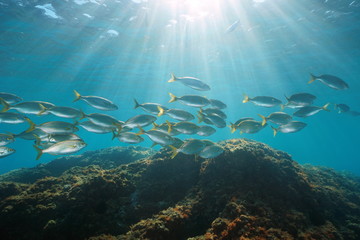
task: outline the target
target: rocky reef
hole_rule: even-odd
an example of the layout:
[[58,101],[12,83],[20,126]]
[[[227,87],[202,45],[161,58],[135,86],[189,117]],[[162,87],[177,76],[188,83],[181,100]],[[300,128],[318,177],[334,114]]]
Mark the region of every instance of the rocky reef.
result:
[[23,169],[0,176],[0,239],[89,239],[93,240],[108,239],[131,240],[139,239],[162,240],[261,239],[299,239],[303,240],[318,239],[360,239],[360,179],[355,177],[326,168],[297,164],[287,153],[275,150],[264,144],[246,139],[234,139],[218,143],[224,147],[224,153],[216,158],[207,160],[190,155],[178,154],[174,159],[170,158],[172,150],[165,148],[157,152],[141,148],[112,148],[87,153],[83,155],[60,158],[46,165],[42,165],[32,169]]

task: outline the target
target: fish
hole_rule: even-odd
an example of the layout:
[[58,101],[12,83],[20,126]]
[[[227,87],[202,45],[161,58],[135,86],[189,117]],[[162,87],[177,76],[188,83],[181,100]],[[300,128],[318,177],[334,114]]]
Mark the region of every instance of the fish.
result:
[[69,140],[83,140],[77,135],[72,133],[70,134],[54,134],[48,135],[45,139],[50,142],[53,143]]
[[97,109],[106,111],[110,111],[117,110],[118,108],[118,106],[111,101],[105,98],[97,96],[83,96],[79,94],[76,90],[74,90],[75,98],[73,101],[74,102],[81,100],[85,101],[87,104]]
[[[152,129],[157,130],[167,133],[171,136],[175,136],[181,134],[181,132],[180,132],[175,129],[171,129],[171,131],[169,134],[169,125],[167,123],[163,123],[159,125],[154,122],[154,124],[153,122],[154,128]],[[174,125],[176,123],[170,122],[169,121],[170,125]]]
[[213,108],[223,109],[227,108],[227,105],[221,101],[219,100],[213,99],[209,99],[210,103]]
[[208,91],[211,89],[210,86],[203,82],[199,79],[192,77],[176,77],[172,72],[171,77],[171,79],[167,81],[170,82],[174,82],[176,81],[181,83],[184,85],[196,90],[201,91]]
[[283,125],[288,123],[292,120],[292,116],[289,115],[289,114],[282,112],[276,112],[272,113],[267,117],[264,116],[260,114],[257,114],[263,119],[262,124],[264,126],[268,120],[274,123],[279,125]]
[[49,137],[49,134],[45,132],[40,129],[34,129],[33,131],[29,132],[24,131],[20,133],[15,135],[15,138],[21,138],[25,140],[36,140],[36,138],[44,138]]
[[343,80],[338,77],[331,75],[325,74],[320,76],[316,76],[312,74],[310,74],[310,81],[307,83],[309,84],[317,80],[331,88],[338,90],[345,90],[349,88],[349,85]]
[[13,134],[4,134],[0,133],[0,146],[4,146],[11,143],[15,141],[15,135]]
[[101,126],[96,124],[91,121],[84,121],[77,124],[89,132],[91,132],[101,134],[109,133],[114,131],[118,128],[114,125],[110,126]]
[[282,125],[277,128],[272,127],[274,135],[274,137],[276,136],[278,132],[287,133],[292,133],[297,132],[301,130],[305,127],[307,126],[307,124],[303,122],[297,121],[292,121],[287,124],[283,125]]
[[2,98],[6,103],[10,104],[14,104],[19,102],[23,100],[22,98],[14,94],[2,92],[0,92],[0,98]]
[[261,122],[253,120],[246,120],[242,122],[236,128],[240,130],[240,134],[246,133],[251,134],[257,133],[258,132],[264,128],[267,124],[266,123],[263,127],[262,122]]
[[0,102],[3,106],[2,112],[5,112],[11,109],[13,109],[21,113],[28,114],[33,114],[37,115],[42,112],[43,114],[46,109],[44,105],[40,102],[39,101],[23,102],[19,103],[15,105],[10,105],[5,102],[0,100]]
[[200,127],[191,122],[188,122],[184,121],[173,124],[172,124],[168,121],[165,122],[169,125],[168,133],[170,133],[174,130],[173,129],[178,131],[184,134],[190,135],[195,134],[196,134],[199,128]]
[[170,103],[175,101],[179,101],[184,105],[190,106],[193,107],[200,107],[198,108],[204,107],[210,104],[210,101],[205,97],[197,95],[185,95],[181,97],[177,97],[171,93],[169,93],[169,94],[171,98],[169,102]]
[[142,114],[143,115],[137,115],[129,119],[124,123],[123,127],[127,127],[132,129],[138,127],[144,127],[149,125],[156,121],[157,119],[155,116]]
[[202,136],[209,136],[215,133],[216,131],[216,129],[212,128],[214,127],[203,125],[205,126],[199,126],[197,133],[197,135]]
[[229,128],[230,128],[231,133],[234,133],[237,129],[239,124],[244,121],[249,120],[254,120],[254,118],[248,117],[243,117],[245,118],[241,118],[234,123],[230,122]]
[[81,119],[85,118],[86,115],[80,110],[71,107],[67,107],[56,106],[49,108],[44,108],[43,111],[39,112],[38,115],[42,115],[44,113],[50,113],[56,116],[64,118],[68,118],[77,119],[81,120]]
[[244,98],[243,103],[250,102],[251,102],[258,106],[268,107],[272,107],[277,106],[282,104],[282,101],[273,97],[267,96],[258,96],[253,98],[249,98],[246,94],[244,94]]
[[[210,114],[206,115],[200,112],[199,113],[198,117],[199,121],[198,122],[200,123],[204,121],[205,123],[205,119],[209,121],[208,124],[214,125],[219,128],[223,128],[226,127],[226,123],[224,119],[219,116],[215,114]],[[206,122],[207,124],[207,121]]]
[[136,144],[141,142],[145,139],[135,133],[129,132],[123,132],[125,133],[121,133],[117,135],[116,134],[116,139],[117,137],[119,141],[126,143],[132,144]]
[[304,118],[307,117],[311,116],[321,111],[321,110],[330,111],[328,108],[329,104],[329,102],[322,107],[312,106],[306,106],[301,108],[292,114],[295,116]]
[[1,146],[0,149],[0,158],[3,158],[12,154],[16,152],[16,150],[5,146]]
[[230,33],[234,31],[238,26],[240,22],[241,21],[237,20],[234,22],[229,26],[227,28],[225,32],[228,33]]
[[97,113],[93,113],[91,114],[85,115],[85,117],[96,125],[108,128],[116,127],[120,132],[123,127],[124,123],[109,115]]
[[360,112],[356,111],[349,111],[348,113],[351,115],[357,117],[355,116],[360,116]]
[[222,118],[225,119],[227,118],[227,116],[224,112],[219,109],[215,108],[210,108],[202,109],[201,107],[200,112],[205,114],[208,115],[215,115],[213,114],[217,115]]
[[202,139],[202,140],[206,147],[207,146],[215,145],[215,143],[210,140],[206,139]]
[[75,125],[67,122],[59,121],[51,121],[43,123],[39,125],[36,125],[29,119],[26,120],[29,122],[30,126],[26,131],[27,132],[31,132],[35,130],[36,129],[40,129],[45,132],[49,134],[70,134],[79,130]]
[[157,103],[147,103],[139,104],[135,98],[134,100],[135,104],[134,109],[140,107],[145,111],[152,114],[156,115],[159,114],[159,107],[164,110],[167,110],[167,108]]
[[314,101],[317,97],[311,94],[307,93],[296,93],[298,94],[294,94],[289,97],[285,96],[285,97],[290,105],[290,103],[297,106],[305,106],[312,105]]
[[159,117],[165,114],[174,119],[180,121],[190,121],[194,119],[195,118],[194,115],[184,110],[180,109],[172,109],[164,110],[163,108],[159,107],[158,106],[159,112],[157,116]]
[[222,147],[216,144],[214,145],[206,146],[199,154],[199,156],[206,159],[211,158],[215,158],[223,153],[224,151]]
[[26,122],[27,117],[26,117],[23,115],[18,113],[8,112],[0,112],[0,123],[17,124]]
[[140,127],[140,132],[136,134],[140,135],[143,134],[149,137],[155,144],[159,144],[163,146],[165,146],[173,144],[175,140],[168,134],[162,131],[157,130],[153,130],[145,131],[141,128]]
[[84,141],[80,140],[66,140],[68,141],[64,141],[56,143],[45,149],[40,149],[37,145],[33,145],[33,146],[37,152],[37,155],[36,160],[39,160],[43,153],[47,153],[53,155],[62,155],[71,154],[79,151],[88,145]]
[[196,139],[189,139],[185,141],[181,147],[177,149],[174,147],[170,145],[170,146],[172,149],[172,153],[171,157],[172,159],[180,152],[188,155],[200,153],[206,146],[204,142],[202,140]]
[[339,110],[338,111],[338,113],[345,113],[350,111],[350,107],[348,105],[344,104],[335,104],[335,109]]

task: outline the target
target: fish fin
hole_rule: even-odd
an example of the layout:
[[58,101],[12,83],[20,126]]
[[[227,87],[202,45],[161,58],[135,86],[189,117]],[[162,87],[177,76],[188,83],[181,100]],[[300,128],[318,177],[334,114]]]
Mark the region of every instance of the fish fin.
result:
[[156,146],[157,145],[159,144],[156,143],[154,141],[150,148],[152,148]]
[[310,73],[310,80],[308,81],[308,85],[309,84],[315,81],[317,77],[314,75]]
[[134,102],[135,104],[134,109],[138,108],[140,105],[134,97]]
[[231,133],[234,133],[236,130],[236,125],[230,122],[229,128],[230,128]]
[[260,116],[262,119],[262,126],[264,126],[266,124],[267,120],[268,119],[264,116],[260,114],[257,115]]
[[81,110],[79,110],[81,114],[81,117],[78,119],[81,120],[87,117],[87,115]]
[[200,111],[197,112],[200,114],[197,115],[198,119],[198,123],[200,123],[204,121],[204,114]]
[[273,127],[272,125],[271,127],[273,130],[273,136],[275,137],[277,135],[278,129]]
[[284,104],[280,104],[280,109],[282,112],[285,108],[285,105]]
[[75,99],[72,101],[75,102],[81,99],[82,96],[75,90],[73,90],[75,95]]
[[284,96],[289,103],[290,98],[288,98],[284,93]]
[[138,127],[140,131],[137,133],[135,134],[139,136],[140,135],[141,135],[145,133],[144,129],[141,128],[141,126],[138,126]]
[[115,122],[111,124],[114,125],[117,129],[118,132],[121,132],[123,127],[120,123]]
[[174,94],[170,93],[169,94],[171,98],[169,101],[169,103],[176,101],[178,99]]
[[171,73],[171,79],[167,81],[170,82],[175,82],[177,80],[174,74],[175,73]]
[[39,104],[41,109],[39,113],[36,115],[40,116],[41,115],[48,110],[44,105],[40,104]]
[[33,131],[36,127],[35,123],[33,122],[32,121],[32,120],[27,117],[25,117],[25,119],[29,124],[30,126],[29,127],[25,132],[27,133]]
[[33,146],[37,152],[37,155],[36,160],[39,160],[43,153],[43,150],[38,147],[37,145],[33,145]]
[[38,135],[34,134],[33,135],[35,138],[35,145],[39,146],[41,142],[41,140]]
[[172,149],[172,152],[171,159],[175,158],[175,157],[178,153],[178,149],[171,145],[168,146]]
[[0,112],[5,112],[9,110],[10,109],[10,105],[2,98],[0,98],[0,104],[3,105],[3,108]]
[[168,126],[168,133],[171,133],[173,125],[172,127],[172,125],[167,119],[166,122]]
[[325,104],[322,108],[324,110],[330,112],[330,110],[328,108],[330,104],[331,103],[329,103]]
[[244,95],[244,100],[241,102],[245,103],[249,101],[250,100],[249,96],[245,95],[247,94],[242,94]]
[[165,111],[162,107],[158,106],[157,107],[159,111],[160,112],[156,115],[159,117],[162,116],[165,112]]
[[153,123],[153,128],[150,130],[154,130],[158,129],[159,125],[157,123],[153,122],[152,125]]
[[113,133],[112,140],[114,140],[117,136],[118,138],[119,133],[114,130],[114,131],[111,132]]

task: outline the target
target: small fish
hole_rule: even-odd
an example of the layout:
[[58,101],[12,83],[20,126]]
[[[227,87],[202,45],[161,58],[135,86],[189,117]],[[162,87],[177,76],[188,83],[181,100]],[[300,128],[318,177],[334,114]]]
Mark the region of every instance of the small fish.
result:
[[338,113],[345,113],[350,111],[350,107],[348,105],[344,104],[335,104],[335,109],[339,110],[338,111]]
[[0,133],[0,146],[4,146],[11,143],[15,141],[15,135],[11,134],[4,134]]
[[141,128],[139,133],[137,133],[138,135],[143,134],[149,137],[155,144],[159,144],[163,146],[165,146],[173,144],[175,140],[168,134],[162,131],[157,130],[153,130],[145,131]]
[[46,138],[49,142],[54,143],[70,140],[83,140],[77,135],[72,133],[70,134],[53,134],[46,137],[45,140]]
[[202,136],[209,136],[215,133],[216,131],[217,130],[210,126],[199,126],[197,133],[197,135]]
[[277,128],[272,127],[274,133],[274,137],[276,136],[277,132],[288,133],[292,133],[297,132],[301,130],[305,127],[307,126],[307,124],[299,121],[294,121],[290,122],[288,124],[282,125]]
[[171,77],[171,79],[167,82],[173,82],[177,81],[182,83],[184,85],[196,90],[202,91],[206,91],[210,90],[210,88],[207,84],[196,78],[190,77],[175,77],[175,76],[172,72]]
[[140,107],[145,111],[152,114],[156,115],[159,114],[159,107],[164,110],[167,110],[167,108],[157,103],[147,103],[139,104],[135,98],[134,100],[135,104],[134,108],[136,109],[136,108]]
[[202,140],[196,139],[187,139],[181,147],[177,149],[174,147],[170,145],[170,148],[171,146],[173,152],[171,158],[173,158],[180,152],[189,155],[193,154],[197,154],[201,152],[206,146],[204,142]]
[[97,113],[93,113],[91,114],[85,115],[85,117],[96,125],[108,128],[116,127],[120,132],[122,128],[124,123],[120,121],[109,115]]
[[201,107],[200,112],[205,114],[208,115],[215,115],[213,114],[217,115],[222,118],[225,119],[227,118],[227,116],[224,112],[219,109],[215,108],[210,108],[202,109]]
[[54,106],[54,107],[42,109],[44,110],[40,112],[39,111],[38,115],[42,115],[44,113],[50,113],[56,116],[65,118],[82,119],[85,117],[85,114],[80,110],[70,107],[66,107]]
[[[205,122],[209,122],[208,124],[214,125],[219,128],[223,128],[226,127],[226,123],[224,119],[219,116],[215,114],[210,114],[206,115],[200,112],[199,113],[198,118],[200,123],[204,121]],[[205,121],[205,119],[207,120],[209,121]]]
[[140,136],[134,133],[130,132],[125,132],[117,135],[116,136],[119,140],[119,141],[130,144],[136,144],[141,142],[145,140]]
[[26,122],[26,117],[21,114],[17,113],[9,112],[0,112],[0,123],[6,123],[13,124],[17,124]]
[[234,22],[229,26],[227,28],[225,32],[228,33],[230,33],[234,31],[238,26],[240,22],[241,21],[237,20]]
[[166,121],[169,127],[168,131],[170,134],[173,130],[173,129],[184,134],[190,135],[195,134],[196,134],[199,128],[200,127],[191,122],[188,122],[184,121],[173,124],[172,124],[168,121]]
[[190,113],[184,110],[178,109],[172,109],[164,110],[163,108],[159,107],[158,106],[159,111],[158,115],[159,117],[165,114],[174,119],[180,121],[190,121],[194,119],[195,117]]
[[15,135],[16,138],[21,138],[25,140],[37,140],[35,139],[40,138],[42,139],[50,136],[49,135],[49,134],[45,132],[40,129],[34,129],[33,131],[29,132],[24,131],[20,133]]
[[311,76],[310,81],[308,82],[309,84],[317,80],[331,88],[338,90],[344,90],[349,88],[349,86],[346,82],[339,78],[335,76],[331,75],[327,75],[327,74],[319,76],[316,76],[312,74],[310,74]]
[[206,159],[210,158],[214,158],[222,154],[224,151],[222,147],[218,145],[212,145],[204,148],[199,154],[199,156]]
[[39,129],[49,134],[70,134],[79,130],[75,125],[67,122],[59,121],[51,121],[43,123],[39,125],[35,125],[30,119],[27,119],[30,125],[29,129],[26,130],[27,133],[34,131],[35,129]]
[[138,127],[143,127],[147,126],[151,124],[157,120],[157,118],[151,115],[147,115],[143,114],[141,115],[137,115],[129,119],[124,123],[123,127],[127,127],[132,129]]
[[22,98],[17,96],[14,94],[2,92],[0,92],[0,98],[2,98],[6,103],[10,104],[14,104],[19,102],[23,100]]
[[37,160],[41,157],[43,153],[47,153],[53,155],[62,155],[71,154],[79,151],[88,145],[84,141],[80,140],[66,140],[68,141],[64,141],[56,143],[45,149],[40,149],[37,145],[33,145],[37,152],[37,155],[36,160]]
[[206,97],[195,95],[185,95],[181,97],[177,97],[171,93],[169,93],[169,94],[171,98],[169,102],[171,103],[172,102],[179,100],[182,104],[193,107],[200,107],[198,108],[204,107],[210,104],[210,102]]
[[245,118],[241,118],[234,123],[231,123],[231,121],[229,127],[231,131],[231,133],[234,133],[237,129],[240,123],[247,120],[254,120],[254,118],[248,117],[243,117]]
[[249,98],[248,96],[244,94],[244,98],[243,103],[249,102],[249,101],[255,104],[256,105],[266,107],[272,107],[277,106],[282,104],[282,101],[273,97],[267,96],[258,96],[253,98]]
[[46,109],[44,105],[40,102],[39,101],[23,102],[11,106],[4,101],[1,101],[0,99],[1,104],[5,107],[2,110],[2,112],[5,112],[11,109],[13,109],[21,113],[28,114],[34,114],[38,115],[41,111],[43,113],[45,110]]
[[296,93],[298,94],[294,94],[289,97],[285,97],[290,105],[290,103],[297,106],[307,106],[312,104],[313,102],[317,97],[311,94],[307,93]]
[[264,126],[268,120],[274,123],[279,125],[283,125],[288,123],[292,120],[292,116],[289,115],[289,114],[282,112],[276,112],[272,113],[267,117],[264,116],[260,114],[257,114],[263,119],[262,124]]
[[78,124],[78,125],[82,127],[89,132],[97,133],[99,134],[103,134],[115,131],[116,130],[116,126],[115,125],[109,126],[101,126],[96,124],[91,121],[85,121]]
[[206,147],[207,146],[211,146],[216,144],[210,140],[206,139],[202,139],[202,140]]
[[253,134],[258,132],[266,126],[267,125],[266,123],[264,127],[261,122],[253,120],[246,120],[242,122],[236,128],[240,130],[240,134],[244,133]]
[[214,99],[210,99],[209,101],[213,108],[223,109],[227,108],[227,105],[221,101],[219,100]]
[[329,102],[322,107],[312,106],[306,106],[301,108],[292,114],[295,116],[299,117],[303,117],[303,118],[311,116],[317,113],[322,110],[329,111],[327,107],[329,106]]
[[355,116],[360,116],[360,112],[356,111],[349,111],[348,113],[351,115],[357,117]]
[[[171,131],[169,134],[169,126],[167,123],[163,123],[159,125],[154,122],[154,124],[153,122],[154,128],[152,129],[157,130],[167,133],[171,136],[175,136],[181,134],[181,132],[180,132],[175,129],[171,129]],[[169,125],[174,125],[176,123],[172,122],[168,122],[171,124]]]
[[0,158],[3,158],[12,154],[16,152],[14,149],[4,146],[1,146],[0,149]]
[[75,98],[73,102],[75,102],[81,99],[91,106],[97,109],[107,111],[117,110],[118,108],[118,106],[116,105],[111,101],[105,98],[97,96],[82,96],[75,90],[74,89]]

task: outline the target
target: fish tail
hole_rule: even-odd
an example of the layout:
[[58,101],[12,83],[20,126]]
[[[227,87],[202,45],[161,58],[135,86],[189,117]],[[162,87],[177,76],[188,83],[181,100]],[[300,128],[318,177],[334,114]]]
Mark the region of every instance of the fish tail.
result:
[[40,104],[39,104],[41,109],[39,113],[36,115],[40,116],[41,115],[47,111],[47,109],[44,105]]
[[37,145],[33,145],[33,146],[37,152],[37,155],[36,160],[39,160],[43,153],[43,150],[38,147]]
[[119,133],[114,130],[114,131],[111,132],[113,133],[112,140],[114,140],[117,136],[118,138]]
[[178,153],[178,149],[171,145],[168,146],[172,149],[172,152],[171,159],[175,158],[175,157]]
[[243,93],[244,97],[243,103],[245,103],[249,101],[250,100],[249,95],[248,97],[245,93],[244,95]]
[[153,145],[152,143],[151,148],[155,147],[157,144],[158,143],[153,142]]
[[25,117],[25,120],[29,123],[29,127],[25,132],[27,133],[33,131],[36,127],[35,123],[30,119],[27,117]]
[[153,122],[152,125],[153,123],[153,128],[150,130],[154,130],[158,129],[159,125],[157,123]]
[[172,124],[167,120],[166,121],[166,122],[168,126],[168,133],[172,133],[171,132],[173,128]]
[[10,108],[10,106],[4,99],[0,98],[0,104],[3,105],[3,108],[0,112],[5,112],[9,110]]
[[317,77],[311,73],[310,74],[310,80],[308,81],[308,85],[309,84],[315,81]]
[[178,99],[174,94],[170,93],[169,94],[171,98],[169,101],[169,103],[176,101]]
[[140,131],[137,133],[135,134],[139,136],[140,135],[141,135],[145,133],[144,129],[139,126],[138,127]]
[[229,128],[230,128],[231,133],[234,133],[236,130],[236,125],[230,122]]
[[138,108],[140,105],[134,97],[134,102],[135,104],[134,109]]
[[264,116],[260,114],[257,115],[260,116],[262,119],[262,126],[264,126],[266,124],[267,120],[268,119]]
[[33,135],[35,138],[35,145],[38,146],[40,145],[41,141],[40,137],[38,135],[34,134]]
[[160,112],[156,115],[159,117],[162,116],[165,112],[165,111],[162,107],[158,106],[157,107],[159,111]]
[[75,95],[75,99],[72,101],[75,102],[81,99],[82,96],[75,90],[73,90]]
[[198,119],[198,123],[200,123],[204,121],[204,115],[201,110],[199,111],[198,112],[198,116],[197,114]]
[[175,73],[171,73],[171,79],[167,81],[169,82],[173,82],[177,80],[174,74]]
[[273,130],[273,136],[275,137],[277,135],[278,129],[273,127],[272,125],[271,127]]
[[81,117],[78,119],[81,120],[87,117],[87,115],[81,110],[80,109]]
[[116,130],[120,133],[121,132],[123,128],[122,124],[118,123],[115,122],[115,123],[112,124],[118,129]]
[[331,103],[329,103],[325,104],[322,108],[324,110],[330,112],[330,110],[328,108],[330,104]]

